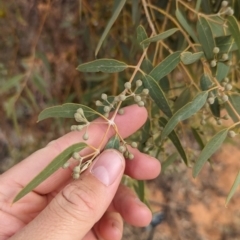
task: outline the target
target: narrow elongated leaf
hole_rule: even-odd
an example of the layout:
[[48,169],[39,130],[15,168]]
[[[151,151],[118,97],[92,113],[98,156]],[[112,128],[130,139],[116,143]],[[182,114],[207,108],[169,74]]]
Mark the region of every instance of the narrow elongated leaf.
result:
[[[182,146],[182,145],[175,131],[173,130],[168,136],[171,141],[178,151],[178,152],[182,158],[185,164],[188,166],[188,160],[185,152],[183,147]],[[159,122],[160,126],[165,127],[167,123],[167,120],[165,118],[161,117],[159,120]]]
[[214,116],[216,117],[220,117],[220,106],[218,98],[215,98],[215,100],[213,104],[210,104],[210,109]]
[[166,136],[170,135],[169,134],[175,127],[179,122],[184,120],[190,117],[200,110],[206,102],[208,95],[208,93],[206,92],[201,92],[190,102],[176,112],[169,120],[162,132],[161,136],[161,140],[163,140]]
[[176,17],[178,21],[179,21],[182,26],[191,37],[194,41],[196,43],[200,42],[199,41],[196,36],[195,32],[194,31],[190,25],[187,21],[183,14],[182,13],[179,9],[177,9],[175,15],[176,13]]
[[144,181],[142,180],[138,180],[137,183],[138,184],[136,189],[135,187],[135,189],[136,191],[139,199],[143,202],[145,202],[145,190]]
[[226,207],[227,205],[235,193],[240,183],[240,170],[237,175],[231,188],[226,200],[225,205]]
[[193,63],[197,61],[204,55],[203,52],[192,53],[190,52],[182,52],[181,55],[181,62],[182,60],[183,64],[188,65]]
[[204,17],[200,16],[199,17],[197,24],[197,31],[199,36],[199,40],[201,44],[206,57],[208,60],[212,60],[214,57],[213,48],[215,47],[215,43],[212,32],[210,26],[208,22]]
[[210,20],[208,22],[210,26],[214,37],[218,37],[226,35],[229,35],[230,33],[227,27],[226,28],[225,19],[220,16],[216,16],[216,15],[214,16],[208,16],[208,17]]
[[77,70],[83,72],[102,72],[109,73],[120,72],[126,69],[128,66],[126,63],[122,62],[112,59],[99,59],[86,63],[82,64],[77,67]]
[[148,38],[148,36],[145,29],[142,25],[139,25],[137,28],[137,40],[139,44],[143,41]]
[[227,136],[228,132],[228,129],[223,129],[212,137],[208,143],[207,143],[202,151],[199,156],[193,168],[193,176],[194,178],[198,175],[201,170],[203,166],[212,155],[214,153],[218,150],[224,141]]
[[161,163],[161,171],[165,172],[165,170],[177,160],[177,153],[174,153],[170,155],[165,161]]
[[211,80],[209,75],[205,73],[201,76],[200,83],[201,90],[205,91],[209,89],[213,84]]
[[112,137],[108,142],[105,147],[105,149],[114,149],[119,150],[120,144],[119,138],[118,135],[116,135]]
[[240,34],[239,25],[235,17],[233,16],[229,16],[227,20],[227,22],[230,32],[232,35],[234,39],[236,44],[238,46],[239,54],[240,52]]
[[180,29],[177,28],[174,28],[170,29],[164,32],[154,36],[146,39],[141,42],[141,46],[142,45],[146,47],[151,43],[153,42],[157,42],[161,40],[163,40],[172,35],[177,31]]
[[219,82],[220,82],[226,77],[227,77],[228,74],[230,69],[230,66],[227,65],[221,62],[218,62],[217,65],[216,77],[218,81]]
[[145,87],[149,89],[149,93],[151,97],[154,101],[160,110],[162,110],[165,115],[169,117],[173,116],[172,115],[172,112],[168,102],[166,98],[164,93],[157,82],[150,76],[149,75],[145,75],[144,77],[143,75],[143,83]]
[[[238,94],[231,94],[230,96],[229,94],[229,99],[234,108],[237,112],[239,115],[240,113],[240,95]],[[238,118],[229,106],[229,104],[227,103],[225,103],[225,107],[228,113],[234,122],[238,122],[239,121]]]
[[199,145],[201,149],[203,149],[205,145],[204,144],[201,137],[200,136],[198,132],[195,128],[191,127],[192,132],[195,139]]
[[117,5],[115,6],[114,11],[108,23],[107,24],[105,29],[99,41],[95,51],[95,55],[96,57],[98,53],[100,48],[101,48],[102,44],[110,30],[120,13],[126,2],[126,0],[119,0]]
[[65,104],[48,108],[44,109],[39,115],[38,117],[38,121],[41,121],[48,118],[74,118],[74,113],[76,113],[77,109],[82,108],[84,112],[86,118],[91,118],[91,120],[99,116],[101,116],[101,114],[94,110],[86,106],[81,104],[67,103]]
[[45,180],[55,172],[61,167],[63,166],[63,164],[69,160],[74,152],[78,152],[87,147],[87,144],[85,143],[78,143],[71,146],[66,149],[56,157],[54,158],[52,162],[45,167],[40,173],[23,188],[17,195],[14,199],[13,202],[16,202],[34,189]]
[[186,87],[181,93],[176,100],[174,104],[174,112],[176,112],[185,105],[189,102],[190,102],[191,98],[191,92],[189,87]]
[[219,53],[221,54],[222,53],[226,53],[237,50],[238,48],[236,43],[234,39],[231,35],[227,35],[229,36],[225,36],[217,37],[215,39],[216,45],[219,49]]
[[158,82],[162,90],[166,93],[170,90],[170,84],[168,76],[163,76],[165,77],[161,78]]
[[13,87],[17,87],[20,83],[24,76],[24,74],[21,74],[17,75],[11,78],[6,81],[2,81],[0,85],[0,94],[1,94],[7,91]]
[[181,51],[178,51],[171,54],[167,57],[161,62],[151,71],[149,75],[157,81],[158,80],[159,80],[168,74],[177,67],[177,66],[180,61],[180,57]]

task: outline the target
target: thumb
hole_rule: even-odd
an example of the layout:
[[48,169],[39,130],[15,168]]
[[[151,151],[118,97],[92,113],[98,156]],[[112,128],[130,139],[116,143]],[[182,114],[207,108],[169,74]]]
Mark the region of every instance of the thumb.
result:
[[124,170],[125,162],[123,156],[115,150],[110,149],[105,151],[98,156],[89,170],[84,173],[80,179],[72,182],[68,185],[59,193],[55,197],[47,207],[30,223],[22,230],[24,238],[19,237],[16,239],[46,239],[44,240],[51,239],[78,240],[83,238],[93,226],[104,214],[111,202],[116,192],[122,177]]

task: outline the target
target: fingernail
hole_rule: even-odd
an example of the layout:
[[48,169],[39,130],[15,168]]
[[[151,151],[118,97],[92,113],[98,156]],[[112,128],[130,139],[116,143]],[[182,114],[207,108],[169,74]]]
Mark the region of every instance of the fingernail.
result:
[[92,175],[93,175],[101,182],[105,185],[108,186],[112,184],[116,179],[122,170],[124,166],[123,162],[124,160],[123,156],[121,154],[114,150],[107,150],[100,154],[100,155],[94,162],[93,166],[92,166],[90,171]]

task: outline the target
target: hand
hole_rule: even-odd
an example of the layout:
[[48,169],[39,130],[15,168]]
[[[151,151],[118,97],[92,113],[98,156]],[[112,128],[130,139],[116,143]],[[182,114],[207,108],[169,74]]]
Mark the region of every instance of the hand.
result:
[[[111,240],[116,240],[121,239],[123,230],[123,223],[122,218],[130,224],[137,226],[143,226],[148,225],[151,220],[152,215],[148,208],[141,202],[131,190],[122,185],[119,186],[123,173],[124,173],[136,179],[151,179],[156,177],[160,171],[160,166],[159,161],[147,155],[141,153],[136,149],[131,149],[135,156],[133,160],[125,161],[120,153],[115,150],[105,150],[99,155],[90,168],[83,173],[79,179],[73,181],[71,177],[72,170],[60,169],[31,192],[13,205],[12,202],[17,193],[51,161],[55,157],[63,150],[75,143],[81,141],[82,132],[71,132],[52,142],[42,149],[36,152],[0,176],[0,239],[46,240],[50,239],[73,240],[94,240],[98,239]],[[135,106],[126,107],[124,115],[118,115],[115,120],[120,133],[123,137],[127,137],[141,127],[145,121],[147,116],[146,109],[137,107]],[[106,125],[102,124],[91,124],[89,128],[89,140],[86,142],[96,147],[101,140],[96,136],[101,136],[106,130]],[[115,133],[112,130],[108,138]]]

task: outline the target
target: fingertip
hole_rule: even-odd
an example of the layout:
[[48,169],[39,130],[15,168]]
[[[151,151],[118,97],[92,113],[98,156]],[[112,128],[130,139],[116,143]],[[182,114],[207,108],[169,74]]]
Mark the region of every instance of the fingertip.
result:
[[101,238],[99,239],[109,240],[113,240],[111,239],[118,240],[122,239],[123,229],[123,221],[120,214],[116,212],[112,212],[108,211],[108,213],[107,211],[96,225],[95,228],[97,235]]
[[137,149],[136,149],[129,147],[134,156],[133,160],[126,161],[126,163],[125,174],[126,174],[138,180],[142,180],[153,179],[157,177],[160,173],[161,169],[161,165],[159,160],[146,154],[142,153]]

